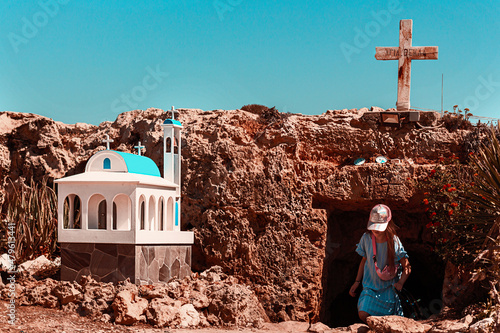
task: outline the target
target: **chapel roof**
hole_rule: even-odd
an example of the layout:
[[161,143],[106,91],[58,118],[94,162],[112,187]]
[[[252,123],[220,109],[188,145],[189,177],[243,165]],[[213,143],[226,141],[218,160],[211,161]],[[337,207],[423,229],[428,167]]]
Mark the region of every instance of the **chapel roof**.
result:
[[111,150],[102,150],[92,156],[86,164],[85,173],[91,173],[104,171],[110,173],[126,173],[152,176],[161,178],[160,172],[155,162],[148,157],[134,154]]
[[129,173],[133,173],[161,177],[160,172],[155,162],[151,159],[147,157],[134,154],[116,151],[113,151],[121,156],[124,160],[127,166]]
[[171,118],[167,119],[162,123],[167,125],[169,124],[173,125],[182,126],[181,122],[177,120],[173,119],[169,119]]

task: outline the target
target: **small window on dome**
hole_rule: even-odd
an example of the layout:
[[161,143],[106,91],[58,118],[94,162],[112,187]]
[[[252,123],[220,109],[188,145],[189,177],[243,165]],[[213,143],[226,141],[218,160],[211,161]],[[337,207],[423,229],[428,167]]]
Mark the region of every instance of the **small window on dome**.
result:
[[111,169],[111,162],[109,158],[105,158],[103,162],[103,169]]

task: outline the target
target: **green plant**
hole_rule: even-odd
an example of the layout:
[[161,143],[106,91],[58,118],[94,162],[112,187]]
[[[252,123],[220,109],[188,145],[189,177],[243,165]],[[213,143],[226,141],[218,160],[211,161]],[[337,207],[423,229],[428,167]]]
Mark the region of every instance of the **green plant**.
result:
[[466,107],[464,113],[457,105],[453,105],[453,113],[446,111],[441,119],[445,126],[448,131],[453,132],[459,129],[465,129],[469,130],[473,128],[473,124],[468,120],[472,115]]
[[490,287],[490,293],[491,301],[497,306],[497,328],[500,328],[500,232],[500,143],[498,137],[500,134],[500,126],[495,128],[491,126],[490,130],[489,141],[485,144],[473,160],[473,163],[477,176],[476,186],[469,196],[471,201],[479,207],[484,222],[488,227],[488,231],[483,240],[481,247],[481,252],[477,257],[475,261],[476,267],[473,277],[474,280],[488,280]]
[[492,127],[490,133],[489,140],[476,155],[474,159],[472,160],[476,176],[476,183],[474,189],[470,192],[469,199],[473,202],[482,210],[482,218],[486,219],[490,228],[487,236],[484,240],[483,247],[486,247],[489,242],[496,242],[500,224],[499,215],[500,217],[500,144],[497,136],[499,131],[499,127],[495,128]]
[[441,158],[439,164],[435,166],[424,179],[419,182],[417,187],[424,193],[422,203],[429,219],[426,227],[432,229],[436,241],[435,250],[444,260],[448,260],[457,265],[462,266],[468,264],[472,264],[477,253],[476,248],[481,239],[482,226],[472,222],[469,217],[476,208],[463,199],[474,185],[472,168],[468,165],[460,163],[459,156],[452,155],[448,158]]
[[[11,223],[15,224],[15,254],[17,263],[32,259],[43,254],[50,258],[57,249],[57,198],[54,190],[47,185],[47,177],[44,178],[40,184],[35,183],[31,178],[29,187],[23,185],[21,188],[17,188],[11,181],[12,189],[13,189],[7,199],[6,209],[2,219],[1,227],[4,234],[8,232],[8,224]],[[4,250],[7,244],[5,238],[1,244]]]

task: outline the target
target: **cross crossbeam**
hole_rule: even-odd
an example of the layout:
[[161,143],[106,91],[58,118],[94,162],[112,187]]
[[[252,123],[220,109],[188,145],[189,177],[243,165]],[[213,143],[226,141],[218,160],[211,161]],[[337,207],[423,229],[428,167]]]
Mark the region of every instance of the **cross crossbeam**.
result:
[[411,60],[438,60],[438,46],[426,46],[416,47],[412,46],[412,19],[400,20],[399,43],[399,47],[376,47],[376,51],[375,58],[378,60],[398,60],[398,94],[396,106],[398,111],[408,111],[410,108],[410,96],[411,74]]
[[110,150],[110,143],[113,142],[114,142],[114,140],[109,138],[109,136],[110,135],[106,134],[106,139],[103,139],[102,142],[106,144],[107,148],[105,149]]
[[135,147],[138,151],[138,155],[141,156],[141,149],[143,149],[146,147],[143,145],[141,145],[141,141],[139,141],[138,144],[138,146],[134,146],[134,149]]

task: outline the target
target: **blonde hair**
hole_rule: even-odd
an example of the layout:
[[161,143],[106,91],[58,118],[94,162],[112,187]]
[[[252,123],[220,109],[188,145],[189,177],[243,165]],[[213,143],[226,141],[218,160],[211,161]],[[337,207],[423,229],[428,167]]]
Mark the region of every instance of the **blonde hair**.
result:
[[397,227],[395,224],[392,220],[392,219],[388,222],[388,226],[384,232],[387,240],[387,260],[386,258],[387,263],[386,263],[392,271],[395,267],[395,240],[397,236],[396,229],[397,231]]

